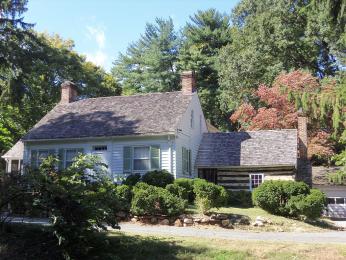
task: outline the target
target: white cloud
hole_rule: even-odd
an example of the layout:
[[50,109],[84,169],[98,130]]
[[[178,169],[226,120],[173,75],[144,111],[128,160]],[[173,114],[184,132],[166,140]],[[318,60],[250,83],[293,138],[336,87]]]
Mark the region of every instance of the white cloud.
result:
[[99,66],[104,67],[106,65],[107,55],[104,51],[100,50],[99,50],[94,53],[87,53],[86,55],[86,59],[91,62]]
[[87,29],[87,33],[86,35],[88,39],[95,41],[97,45],[97,49],[93,52],[89,53],[86,53],[86,56],[87,60],[99,66],[105,67],[107,60],[108,57],[106,52],[105,51],[106,36],[105,35],[104,29],[100,27],[91,26],[87,26],[86,29]]
[[104,30],[102,28],[98,27],[87,26],[88,36],[88,38],[94,39],[97,43],[99,48],[101,49],[105,47],[105,39],[106,41]]

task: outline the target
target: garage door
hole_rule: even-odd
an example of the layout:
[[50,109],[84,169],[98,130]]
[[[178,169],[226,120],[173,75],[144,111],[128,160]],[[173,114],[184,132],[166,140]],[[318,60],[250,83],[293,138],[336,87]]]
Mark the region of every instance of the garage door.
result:
[[346,219],[346,198],[340,197],[329,197],[328,200],[328,204],[326,214],[329,217],[339,219]]

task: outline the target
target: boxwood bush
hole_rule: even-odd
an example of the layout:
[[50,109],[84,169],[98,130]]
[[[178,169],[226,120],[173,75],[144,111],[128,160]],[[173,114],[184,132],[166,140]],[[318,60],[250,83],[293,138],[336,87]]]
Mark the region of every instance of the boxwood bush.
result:
[[160,215],[175,216],[183,213],[186,207],[186,201],[174,195],[167,190],[163,188],[157,187],[144,183],[139,183],[133,187],[133,196],[131,204],[131,212],[136,215]]
[[171,184],[168,184],[166,187],[167,190],[174,195],[181,198],[185,200],[188,200],[188,194],[187,190],[183,187],[178,185],[175,183]]
[[244,190],[236,191],[229,191],[229,190],[227,191],[229,196],[228,203],[229,206],[233,206],[244,207],[244,208],[253,206],[252,201],[252,193],[249,191]]
[[120,185],[116,186],[116,192],[119,198],[120,210],[128,212],[130,210],[132,197],[132,191],[130,186],[126,185],[122,184],[124,185]]
[[171,184],[174,182],[174,178],[172,174],[165,170],[153,170],[155,171],[150,171],[143,175],[141,180],[146,183],[150,185],[151,185],[164,188],[169,184]]
[[189,203],[193,203],[193,202],[195,198],[194,190],[193,189],[194,179],[186,178],[179,178],[174,180],[174,184],[175,184],[185,189],[188,194],[188,199]]
[[130,186],[134,186],[135,185],[139,182],[141,181],[141,175],[138,173],[134,174],[131,174],[128,176],[127,177],[122,183],[122,184]]
[[318,190],[310,189],[308,185],[302,182],[274,180],[272,181],[266,181],[253,191],[252,198],[254,204],[273,214],[285,216],[296,217],[303,215],[309,218],[317,218],[321,213],[326,199],[324,194]]
[[194,192],[196,197],[195,201],[198,208],[201,213],[207,213],[210,209],[215,207],[217,208],[226,205],[228,200],[228,194],[224,187],[215,184],[202,179],[195,179],[194,182]]

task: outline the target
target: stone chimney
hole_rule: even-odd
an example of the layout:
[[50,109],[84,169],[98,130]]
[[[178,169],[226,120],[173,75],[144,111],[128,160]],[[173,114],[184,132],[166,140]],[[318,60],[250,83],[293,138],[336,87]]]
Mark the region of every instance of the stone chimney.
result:
[[307,183],[308,185],[312,185],[312,170],[310,161],[308,158],[308,139],[307,128],[308,120],[306,116],[302,114],[301,110],[299,113],[298,111],[298,127],[297,131],[298,137],[298,146],[297,167],[297,172],[296,179],[299,181],[303,181]]
[[184,95],[188,95],[194,93],[196,90],[196,86],[195,88],[196,82],[195,75],[194,71],[183,71],[181,74],[181,79],[182,91]]
[[64,81],[61,85],[61,97],[60,104],[67,104],[73,102],[77,99],[78,92],[77,87],[73,82],[69,81]]

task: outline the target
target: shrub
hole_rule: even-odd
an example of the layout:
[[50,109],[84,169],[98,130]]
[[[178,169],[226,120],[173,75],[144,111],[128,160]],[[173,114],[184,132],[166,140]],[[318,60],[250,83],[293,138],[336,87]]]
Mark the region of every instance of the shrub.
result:
[[249,191],[242,190],[240,191],[227,191],[228,193],[228,205],[233,206],[248,207],[252,207],[252,193]]
[[171,184],[169,184],[166,186],[166,190],[167,190],[174,195],[185,200],[188,200],[188,193],[184,187],[180,186],[175,183]]
[[201,213],[205,213],[209,211],[210,209],[215,207],[217,208],[226,205],[228,198],[228,194],[226,190],[221,186],[215,184],[201,179],[196,179],[194,182],[194,192],[196,196],[196,203]]
[[130,187],[131,186],[125,185],[124,184],[122,185],[116,186],[116,192],[119,198],[120,210],[128,212],[130,210],[132,197],[132,191]]
[[174,184],[175,184],[179,186],[184,188],[188,194],[188,199],[189,203],[193,203],[194,199],[195,199],[195,195],[193,189],[193,187],[194,179],[184,178],[179,178],[174,180]]
[[298,216],[302,215],[308,218],[309,219],[314,219],[319,218],[326,204],[326,197],[324,193],[317,189],[311,189],[310,194],[306,196],[304,195],[293,196],[289,201],[288,203],[288,207],[290,210],[290,214],[293,216]]
[[273,214],[288,216],[290,211],[290,210],[287,206],[289,199],[294,196],[305,195],[309,194],[309,187],[305,183],[301,182],[275,180],[271,181],[266,181],[253,191],[252,195],[253,203],[256,205]]
[[122,184],[130,186],[133,186],[137,184],[141,179],[141,175],[138,173],[134,174],[130,174],[122,183]]
[[71,166],[64,170],[57,172],[56,167],[58,160],[52,157],[44,160],[39,169],[31,170],[26,173],[30,176],[30,183],[29,188],[35,191],[34,204],[40,208],[47,210],[51,220],[51,227],[52,233],[56,239],[56,243],[63,252],[65,258],[70,259],[83,259],[87,257],[92,249],[92,245],[97,239],[97,234],[102,230],[106,230],[107,226],[117,227],[115,215],[119,208],[119,199],[116,191],[116,187],[107,176],[106,172],[103,169],[103,165],[96,156],[79,155]]
[[169,184],[173,183],[174,179],[173,175],[168,172],[169,171],[163,170],[154,170],[156,171],[152,171],[148,172],[142,176],[142,181],[150,185],[151,185],[164,188]]
[[131,213],[138,215],[163,215],[174,216],[183,213],[186,206],[186,201],[174,195],[167,190],[162,188],[153,186],[145,183],[138,183],[133,189],[133,198],[131,204]]

